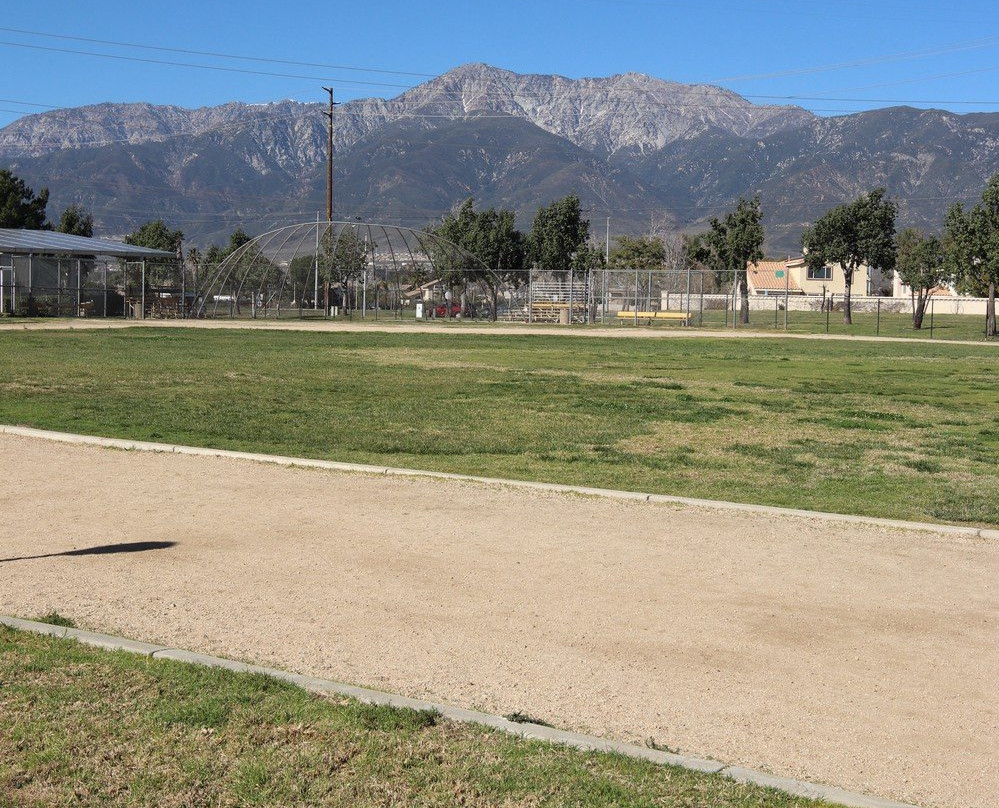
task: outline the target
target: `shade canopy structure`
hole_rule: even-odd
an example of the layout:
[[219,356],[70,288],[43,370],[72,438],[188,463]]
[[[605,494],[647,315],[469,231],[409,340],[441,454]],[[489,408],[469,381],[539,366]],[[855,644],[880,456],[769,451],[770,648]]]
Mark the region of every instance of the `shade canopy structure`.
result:
[[121,316],[143,318],[147,316],[186,316],[188,297],[185,290],[182,263],[174,252],[126,244],[108,239],[97,239],[44,230],[0,229],[0,315],[51,316]]
[[0,229],[0,254],[17,255],[25,255],[86,257],[103,256],[135,261],[150,260],[177,259],[173,252],[125,244],[117,241],[77,236],[52,231],[17,229]]
[[381,294],[400,297],[403,290],[435,278],[466,276],[472,271],[490,273],[480,260],[455,244],[431,232],[392,225],[361,222],[312,221],[283,227],[257,236],[231,253],[217,267],[206,267],[205,283],[199,287],[195,316],[281,316],[281,311],[327,310],[331,305],[363,309]]

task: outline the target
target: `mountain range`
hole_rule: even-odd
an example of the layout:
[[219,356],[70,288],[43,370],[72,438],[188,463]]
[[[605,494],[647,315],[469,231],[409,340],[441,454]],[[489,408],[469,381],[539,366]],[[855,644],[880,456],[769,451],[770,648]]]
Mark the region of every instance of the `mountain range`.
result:
[[[607,216],[614,234],[646,232],[652,220],[688,230],[701,229],[710,217],[723,214],[741,196],[761,195],[771,255],[798,251],[803,228],[830,207],[881,185],[900,202],[900,223],[935,230],[952,201],[973,202],[999,165],[999,113],[966,114],[898,107],[835,117],[819,117],[797,106],[758,105],[717,86],[679,84],[636,73],[576,80],[553,75],[522,75],[479,63],[459,67],[390,99],[362,99],[341,104],[334,112],[334,219],[364,219],[422,228],[471,195],[481,204],[515,209],[520,227],[528,230],[536,208],[571,192],[579,194],[597,235],[603,234]],[[0,162],[34,187],[51,189],[50,212],[76,202],[93,211],[99,231],[111,235],[126,233],[152,217],[184,231],[189,243],[221,242],[237,225],[254,234],[325,212],[326,104],[281,101],[267,104],[232,103],[192,110],[142,103],[93,105],[26,116],[0,130]]]

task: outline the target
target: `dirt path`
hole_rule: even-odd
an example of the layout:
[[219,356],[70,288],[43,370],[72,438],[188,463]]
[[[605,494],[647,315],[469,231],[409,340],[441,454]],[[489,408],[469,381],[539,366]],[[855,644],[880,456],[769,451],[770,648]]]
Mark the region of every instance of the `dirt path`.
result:
[[47,330],[92,330],[143,327],[180,327],[216,329],[252,329],[327,332],[443,333],[506,336],[533,335],[605,338],[648,338],[652,339],[689,338],[737,338],[828,340],[843,340],[854,341],[999,346],[999,341],[975,341],[854,335],[789,333],[746,330],[707,330],[696,328],[671,328],[534,325],[523,323],[504,323],[481,325],[465,323],[425,322],[383,320],[379,321],[275,320],[145,320],[52,319],[25,321],[11,320],[0,323],[0,331]]
[[[999,789],[999,546],[988,541],[854,525],[526,492],[450,481],[346,475],[215,458],[134,453],[7,436],[0,441],[0,613],[34,617],[55,609],[89,628],[239,658],[492,712],[522,711],[564,727],[641,742],[648,737],[680,751],[911,802],[951,808],[991,808]],[[146,541],[177,542],[173,547],[129,553],[58,556],[75,548]]]

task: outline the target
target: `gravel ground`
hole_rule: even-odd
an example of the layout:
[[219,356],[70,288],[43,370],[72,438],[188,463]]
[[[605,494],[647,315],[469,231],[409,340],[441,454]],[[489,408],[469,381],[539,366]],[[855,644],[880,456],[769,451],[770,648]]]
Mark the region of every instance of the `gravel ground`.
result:
[[[648,738],[679,751],[928,806],[994,808],[999,790],[999,545],[985,540],[860,525],[530,492],[451,481],[340,474],[216,458],[126,452],[0,435],[0,613],[29,617],[56,610],[85,627],[498,713],[521,711],[566,728],[640,742]],[[152,540],[176,545],[139,552],[64,555],[75,549]]]

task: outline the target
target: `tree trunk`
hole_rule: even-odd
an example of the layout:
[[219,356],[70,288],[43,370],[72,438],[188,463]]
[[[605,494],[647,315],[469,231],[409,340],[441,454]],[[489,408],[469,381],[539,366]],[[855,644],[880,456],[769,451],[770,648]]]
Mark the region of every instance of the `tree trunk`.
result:
[[749,296],[748,287],[747,270],[742,273],[740,280],[740,294],[741,300],[740,323],[744,325],[748,325],[750,321],[749,312]]
[[492,288],[492,304],[491,321],[496,322],[498,318],[498,286],[494,285]]
[[988,297],[986,309],[986,337],[995,337],[997,332],[996,325],[996,285],[995,281],[990,281],[988,291]]
[[848,270],[844,268],[844,276],[845,286],[843,306],[844,316],[844,325],[852,325],[851,295],[852,291],[852,284],[855,268],[851,266]]
[[921,329],[929,296],[929,290],[920,290],[918,298],[915,301],[913,311],[913,327],[916,331]]

